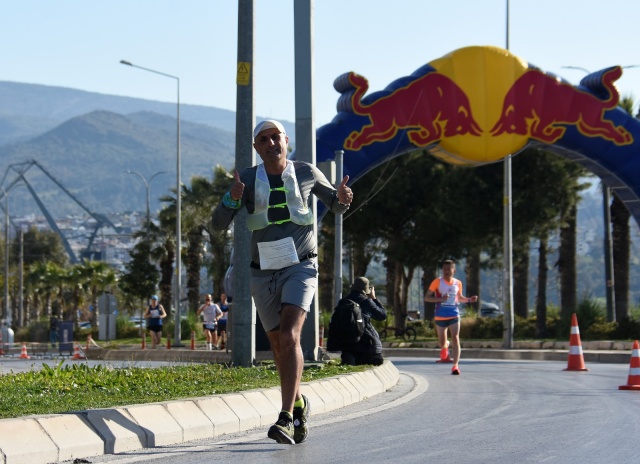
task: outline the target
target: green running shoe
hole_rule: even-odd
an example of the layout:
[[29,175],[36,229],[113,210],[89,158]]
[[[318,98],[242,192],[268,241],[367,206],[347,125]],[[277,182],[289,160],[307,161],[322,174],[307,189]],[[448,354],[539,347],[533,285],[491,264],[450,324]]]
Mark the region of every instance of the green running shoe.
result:
[[276,423],[269,428],[268,433],[268,437],[279,443],[292,445],[295,444],[294,437],[294,428],[292,419],[288,414],[281,412]]
[[298,407],[294,407],[293,412],[293,417],[294,433],[293,437],[296,444],[303,443],[307,439],[308,433],[307,423],[311,408],[309,399],[304,395],[302,395],[305,404],[303,408]]

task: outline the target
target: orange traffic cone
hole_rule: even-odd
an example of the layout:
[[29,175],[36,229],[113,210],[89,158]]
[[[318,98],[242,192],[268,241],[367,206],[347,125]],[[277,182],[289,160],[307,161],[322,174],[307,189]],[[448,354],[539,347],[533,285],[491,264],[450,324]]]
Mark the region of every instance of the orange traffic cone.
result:
[[447,340],[447,344],[446,347],[442,348],[440,352],[440,359],[437,360],[436,363],[453,363],[453,361],[450,357],[450,353],[449,348],[450,344]]
[[634,343],[632,353],[629,372],[628,377],[627,385],[619,386],[619,390],[640,390],[640,345],[637,339]]
[[72,357],[70,358],[73,360],[79,360],[86,359],[86,357],[81,351],[77,342],[74,345],[74,353]]
[[30,357],[27,353],[27,348],[26,344],[22,343],[21,353],[19,357],[21,359],[30,359]]
[[586,371],[590,370],[585,367],[583,354],[580,337],[579,329],[576,314],[574,313],[572,317],[569,352],[568,361],[568,365],[565,371]]

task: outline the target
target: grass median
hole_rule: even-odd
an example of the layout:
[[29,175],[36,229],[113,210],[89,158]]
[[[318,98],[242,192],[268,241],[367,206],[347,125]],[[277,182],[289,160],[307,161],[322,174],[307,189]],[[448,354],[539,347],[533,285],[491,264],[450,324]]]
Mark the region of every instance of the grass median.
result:
[[[13,418],[22,416],[65,413],[134,404],[141,404],[222,394],[278,386],[279,380],[275,366],[272,362],[249,368],[230,367],[220,364],[198,364],[166,366],[157,368],[129,367],[116,368],[103,365],[91,367],[85,364],[66,364],[61,361],[52,365],[46,364],[38,371],[0,375],[0,418]],[[365,370],[371,366],[344,366],[335,361],[305,367],[302,380],[304,382]]]

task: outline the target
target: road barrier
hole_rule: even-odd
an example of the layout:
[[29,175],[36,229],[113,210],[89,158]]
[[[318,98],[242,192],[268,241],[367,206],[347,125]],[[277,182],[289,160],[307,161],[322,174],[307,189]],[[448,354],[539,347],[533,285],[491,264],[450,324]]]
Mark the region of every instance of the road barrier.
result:
[[584,358],[581,343],[579,328],[576,314],[572,313],[572,318],[569,350],[568,365],[565,371],[588,371],[584,363]]
[[27,347],[25,343],[22,344],[21,353],[19,357],[21,359],[30,359],[30,357],[27,352]]
[[626,385],[619,386],[619,390],[640,390],[640,345],[637,339],[634,343],[631,357],[630,366],[627,383]]
[[72,357],[70,358],[73,360],[82,360],[87,359],[85,355],[81,351],[78,343],[75,343],[74,346],[74,352]]

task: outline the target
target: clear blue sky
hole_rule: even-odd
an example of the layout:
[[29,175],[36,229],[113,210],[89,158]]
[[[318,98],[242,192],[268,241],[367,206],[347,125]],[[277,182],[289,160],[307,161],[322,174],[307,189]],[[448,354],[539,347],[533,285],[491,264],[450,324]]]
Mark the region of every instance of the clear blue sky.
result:
[[[100,93],[175,102],[176,92],[175,81],[119,64],[120,59],[180,77],[182,102],[235,110],[237,43],[237,0],[5,0],[0,3],[0,80],[68,87]],[[317,127],[333,119],[338,94],[333,88],[333,80],[343,72],[354,71],[368,78],[371,91],[380,90],[395,79],[409,74],[424,64],[461,47],[473,45],[506,46],[506,0],[314,0],[315,59],[315,114]],[[636,38],[640,15],[639,0],[510,0],[510,48],[513,53],[547,71],[553,72],[576,84],[585,73],[561,67],[568,65],[578,66],[594,71],[613,65],[640,65],[640,55]],[[256,0],[255,114],[294,121],[293,0]],[[640,98],[640,67],[627,70],[618,83],[619,92]]]

